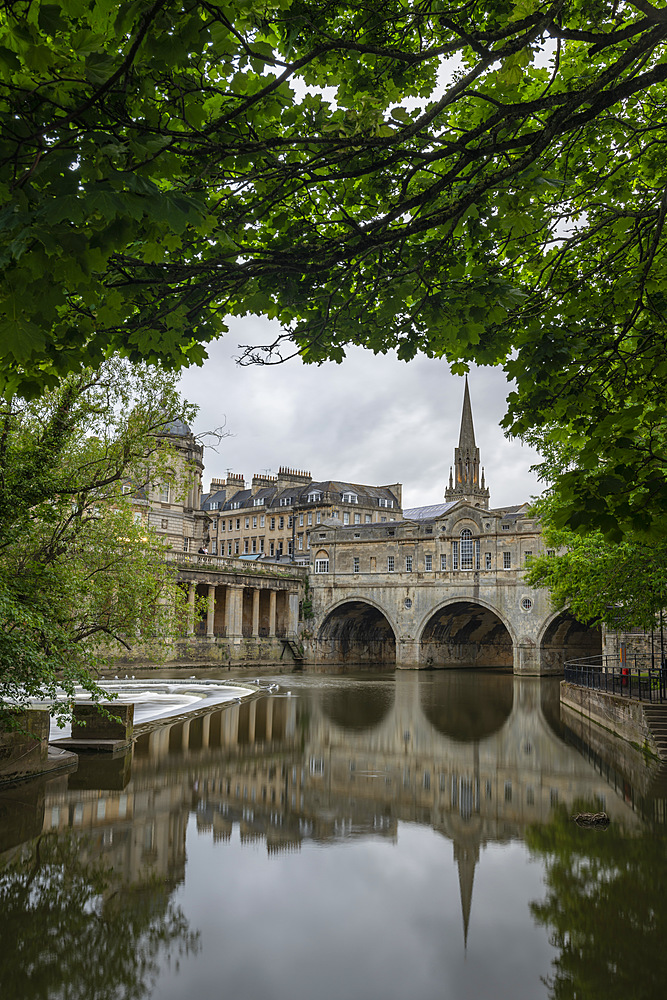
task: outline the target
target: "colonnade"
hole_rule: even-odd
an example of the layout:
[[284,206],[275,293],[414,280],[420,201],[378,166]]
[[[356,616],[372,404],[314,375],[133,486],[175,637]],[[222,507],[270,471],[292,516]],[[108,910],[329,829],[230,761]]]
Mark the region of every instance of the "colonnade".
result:
[[[227,584],[199,583],[190,580],[187,584],[189,609],[188,622],[188,632],[192,635],[196,633],[211,638],[218,637],[237,638],[283,637],[296,634],[298,622],[298,594],[284,589]],[[197,621],[196,605],[197,595],[205,599],[205,613]]]

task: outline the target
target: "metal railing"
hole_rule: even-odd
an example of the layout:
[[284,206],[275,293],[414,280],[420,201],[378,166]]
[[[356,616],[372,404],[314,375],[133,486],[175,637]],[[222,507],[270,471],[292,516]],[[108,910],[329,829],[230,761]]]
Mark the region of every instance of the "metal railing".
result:
[[564,665],[564,676],[565,680],[576,685],[643,701],[660,703],[667,701],[667,665],[656,666],[652,664],[650,655],[629,655],[620,663],[618,657],[602,655],[598,656],[566,661]]

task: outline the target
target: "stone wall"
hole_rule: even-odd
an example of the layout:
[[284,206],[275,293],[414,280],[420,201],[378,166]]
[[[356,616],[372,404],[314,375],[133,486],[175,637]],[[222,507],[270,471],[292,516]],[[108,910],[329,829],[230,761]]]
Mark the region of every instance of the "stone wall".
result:
[[562,680],[560,695],[561,703],[585,718],[594,722],[637,747],[648,752],[655,757],[659,757],[658,750],[653,734],[645,716],[643,704],[636,700],[596,690],[581,687]]

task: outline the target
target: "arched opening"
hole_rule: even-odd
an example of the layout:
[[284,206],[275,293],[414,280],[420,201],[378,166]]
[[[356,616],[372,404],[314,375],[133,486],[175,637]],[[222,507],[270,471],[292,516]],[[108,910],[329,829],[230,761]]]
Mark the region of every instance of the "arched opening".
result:
[[396,653],[394,632],[386,617],[375,607],[360,601],[353,600],[345,603],[334,609],[325,619],[318,633],[317,651],[319,659],[331,660],[336,662],[359,663],[395,664]]
[[442,673],[426,673],[420,675],[420,700],[424,714],[439,733],[458,742],[474,742],[487,738],[500,730],[510,716],[513,705],[513,677],[509,674],[478,672],[463,673],[446,671]]
[[430,667],[513,667],[513,645],[511,636],[499,616],[489,609],[469,601],[461,601],[446,606],[438,610],[428,621],[422,632],[420,655],[422,665]]
[[370,682],[360,682],[351,687],[347,686],[324,691],[321,697],[321,706],[323,714],[339,728],[352,732],[359,732],[375,728],[380,724],[391,710],[393,703],[393,688],[386,684]]
[[581,623],[568,611],[563,611],[554,618],[544,632],[541,644],[541,667],[552,672],[562,668],[565,660],[579,658],[597,656],[602,653],[602,639],[600,626]]

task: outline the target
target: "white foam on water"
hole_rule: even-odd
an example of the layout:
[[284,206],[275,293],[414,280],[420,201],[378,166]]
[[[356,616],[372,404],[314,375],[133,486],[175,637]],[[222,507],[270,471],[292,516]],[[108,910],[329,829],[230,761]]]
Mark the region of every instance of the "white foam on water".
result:
[[[117,695],[118,702],[135,704],[134,719],[135,724],[144,723],[179,715],[206,707],[213,707],[250,696],[256,689],[248,687],[239,687],[214,681],[190,680],[181,682],[171,681],[129,680],[105,681],[100,686],[110,695]],[[59,729],[56,719],[51,719],[50,738],[64,738],[71,735],[70,723]],[[91,702],[91,694],[82,689],[76,689],[75,702]],[[67,696],[63,693],[57,700],[66,700]]]

